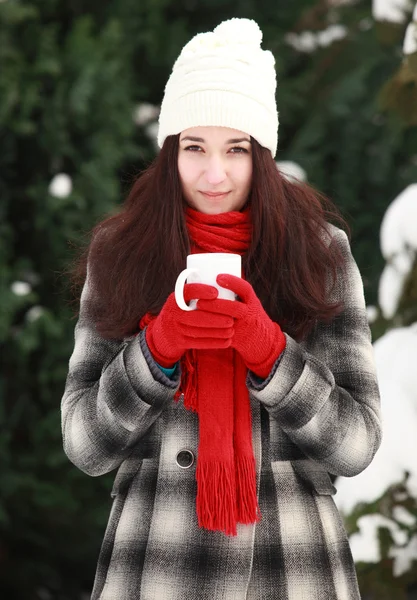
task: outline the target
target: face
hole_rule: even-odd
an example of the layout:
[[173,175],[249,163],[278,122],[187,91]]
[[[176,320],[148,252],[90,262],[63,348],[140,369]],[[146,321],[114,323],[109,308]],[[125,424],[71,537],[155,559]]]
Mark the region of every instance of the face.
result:
[[241,210],[247,201],[251,187],[252,175],[252,156],[250,136],[238,130],[222,127],[196,127],[185,130],[181,133],[179,139],[178,168],[184,196],[187,203],[196,210],[206,214],[218,214]]

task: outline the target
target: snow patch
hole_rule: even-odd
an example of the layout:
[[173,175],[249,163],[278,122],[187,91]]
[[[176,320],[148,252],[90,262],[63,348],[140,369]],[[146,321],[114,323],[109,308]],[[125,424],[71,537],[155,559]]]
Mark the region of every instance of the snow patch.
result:
[[133,120],[136,125],[141,126],[145,125],[152,121],[156,120],[158,116],[160,111],[160,107],[153,105],[149,103],[143,103],[137,106],[133,114]]
[[380,245],[382,254],[387,261],[379,282],[379,303],[384,317],[390,319],[395,315],[402,292],[404,283],[413,265],[417,250],[417,184],[411,184],[395,198],[386,211],[382,221],[380,232]]
[[373,305],[368,305],[366,308],[368,323],[372,324],[376,321],[379,315],[379,311],[377,307]]
[[18,296],[25,296],[31,293],[32,289],[30,284],[26,282],[20,281],[16,281],[11,284],[11,289],[14,294]]
[[72,180],[66,173],[61,173],[54,176],[49,185],[48,191],[50,195],[59,198],[66,198],[71,194],[72,190]]
[[417,52],[417,22],[411,22],[407,27],[404,40],[403,47],[403,52],[406,56]]
[[402,24],[407,20],[407,14],[411,11],[412,5],[410,0],[373,0],[372,7],[372,12],[375,19],[379,21],[385,21]]
[[297,180],[300,181],[307,181],[307,176],[306,172],[299,164],[292,161],[277,161],[276,165],[281,174],[287,179],[291,181]]
[[299,34],[291,33],[286,34],[284,38],[288,45],[289,45],[299,52],[311,53],[320,47],[326,47],[337,41],[346,37],[348,32],[347,28],[344,26],[339,24],[329,25],[327,29],[317,32],[305,31]]

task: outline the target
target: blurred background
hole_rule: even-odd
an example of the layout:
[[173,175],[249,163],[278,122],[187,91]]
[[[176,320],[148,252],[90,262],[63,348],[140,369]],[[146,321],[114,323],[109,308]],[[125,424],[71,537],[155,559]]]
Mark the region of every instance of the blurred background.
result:
[[165,84],[182,46],[196,33],[209,30],[228,17],[246,17],[256,19],[264,33],[263,47],[271,50],[276,58],[280,122],[277,164],[285,174],[303,178],[333,198],[352,228],[352,248],[363,277],[381,384],[386,433],[377,461],[357,478],[335,482],[339,490],[336,498],[351,537],[363,600],[409,600],[417,598],[417,24],[417,11],[412,0],[168,0],[40,0],[36,1],[0,0],[0,510],[0,598],[18,600],[86,600],[90,593],[99,549],[110,508],[110,490],[114,473],[94,480],[70,465],[61,448],[60,404],[73,342],[74,319],[67,270],[91,226],[118,209],[135,177],[156,155],[157,118]]

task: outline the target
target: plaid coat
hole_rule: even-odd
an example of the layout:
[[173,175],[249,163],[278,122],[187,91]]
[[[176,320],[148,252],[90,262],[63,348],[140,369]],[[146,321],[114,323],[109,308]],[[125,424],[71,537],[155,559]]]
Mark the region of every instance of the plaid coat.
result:
[[119,341],[102,339],[84,313],[87,299],[95,299],[88,278],[82,294],[80,317],[75,330],[75,344],[62,403],[63,446],[72,463],[93,477],[118,468],[113,487],[113,504],[100,555],[92,600],[359,600],[355,571],[344,527],[332,496],[336,492],[328,473],[353,477],[368,466],[380,444],[381,432],[378,391],[361,279],[344,232],[331,227],[333,242],[342,248],[348,266],[333,292],[333,299],[344,301],[344,311],[329,324],[318,323],[307,339],[299,344],[287,335],[287,346],[268,378],[260,384],[248,374],[247,384],[250,392],[261,521],[256,525],[239,525],[236,538],[198,528],[195,511],[196,486],[194,458],[198,451],[198,416],[172,400],[180,379],[168,379],[152,360],[143,335]]

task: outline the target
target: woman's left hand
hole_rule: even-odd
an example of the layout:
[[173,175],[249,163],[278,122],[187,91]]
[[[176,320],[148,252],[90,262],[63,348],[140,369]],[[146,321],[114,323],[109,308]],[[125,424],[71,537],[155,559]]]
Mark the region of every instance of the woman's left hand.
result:
[[222,299],[202,300],[197,301],[197,307],[206,311],[232,316],[235,320],[234,333],[232,340],[232,347],[236,349],[242,357],[247,367],[261,378],[266,378],[271,370],[273,365],[284,349],[286,344],[286,339],[279,325],[269,318],[250,283],[238,277],[227,274],[217,275],[217,282],[220,286],[235,292],[241,301],[234,301]]

